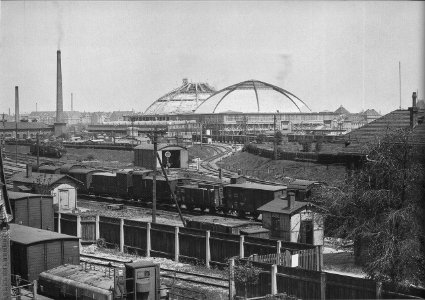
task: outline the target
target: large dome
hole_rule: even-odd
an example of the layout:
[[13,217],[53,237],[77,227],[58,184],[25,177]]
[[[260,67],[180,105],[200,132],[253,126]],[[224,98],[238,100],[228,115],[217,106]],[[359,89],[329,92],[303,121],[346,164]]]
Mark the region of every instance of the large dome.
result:
[[229,86],[215,93],[201,104],[195,111],[197,113],[217,113],[231,111],[247,113],[260,112],[264,113],[271,112],[303,112],[310,111],[310,108],[299,98],[290,92],[274,85],[256,80],[249,80]]
[[206,83],[190,83],[187,79],[183,79],[183,84],[179,87],[168,93],[157,100],[153,103],[146,109],[145,114],[171,114],[190,113],[194,111],[198,106],[215,92],[215,89],[210,86]]

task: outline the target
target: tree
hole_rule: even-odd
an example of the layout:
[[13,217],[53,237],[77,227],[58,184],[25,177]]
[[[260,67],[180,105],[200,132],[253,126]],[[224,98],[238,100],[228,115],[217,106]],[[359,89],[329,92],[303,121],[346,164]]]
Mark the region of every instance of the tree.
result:
[[257,267],[253,265],[251,261],[246,261],[238,259],[237,259],[233,268],[233,277],[236,284],[240,284],[243,285],[244,289],[244,297],[247,298],[247,283],[254,284],[254,285],[258,283],[260,273],[262,272],[262,269]]
[[256,137],[256,141],[259,145],[260,144],[264,143],[267,139],[267,136],[264,134],[260,134]]
[[275,140],[277,145],[281,145],[283,140],[283,135],[281,131],[276,131],[274,135]]
[[355,242],[355,249],[363,248],[364,270],[370,278],[382,281],[388,281],[399,286],[406,286],[410,284],[423,284],[425,276],[425,262],[423,254],[425,249],[425,234],[423,225],[424,205],[424,163],[415,148],[409,142],[410,131],[399,130],[387,134],[377,143],[368,145],[365,150],[366,160],[362,168],[336,187],[322,187],[320,195],[315,195],[315,200],[323,205],[331,214],[326,218],[333,221],[333,234],[339,237],[351,239]]

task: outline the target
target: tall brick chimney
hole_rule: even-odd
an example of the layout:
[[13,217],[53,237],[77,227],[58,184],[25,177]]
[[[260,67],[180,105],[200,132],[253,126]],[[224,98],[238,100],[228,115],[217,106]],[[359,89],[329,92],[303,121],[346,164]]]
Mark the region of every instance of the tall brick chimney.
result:
[[18,86],[15,86],[15,122],[19,122],[20,121],[19,118],[20,120],[19,111],[19,93]]
[[63,123],[63,103],[62,86],[62,82],[61,61],[61,52],[59,49],[57,52],[57,90],[56,101],[57,99],[56,106],[56,122],[59,123]]
[[417,125],[418,121],[418,108],[416,103],[417,97],[417,96],[416,92],[413,92],[412,97],[412,107],[409,107],[410,115],[410,127],[413,128]]

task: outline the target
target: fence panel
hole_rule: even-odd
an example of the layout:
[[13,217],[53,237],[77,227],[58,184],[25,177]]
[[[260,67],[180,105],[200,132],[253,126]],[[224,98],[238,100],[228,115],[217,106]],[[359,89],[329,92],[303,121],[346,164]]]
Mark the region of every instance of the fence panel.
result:
[[330,273],[326,273],[326,299],[371,299],[376,298],[376,282],[372,280],[347,276],[336,274]]
[[202,230],[186,228],[180,228],[179,237],[180,254],[184,259],[184,257],[189,258],[194,258],[198,260],[205,261],[206,255],[206,231]]
[[124,220],[124,245],[128,252],[137,254],[138,255],[145,256],[146,252],[147,242],[146,244],[147,234],[146,229],[148,224],[144,222],[135,221],[131,220]]
[[286,293],[297,297],[305,300],[310,299],[321,299],[321,272],[309,270],[305,270],[297,268],[293,268],[278,266],[277,279],[277,289],[279,293]]
[[155,254],[155,256],[164,257],[169,258],[174,257],[175,245],[175,227],[173,226],[151,223],[151,249]]
[[239,240],[239,236],[235,235],[215,232],[211,232],[210,239],[210,246],[211,260],[217,262],[226,263],[230,257],[239,256],[239,246],[240,244]]
[[77,236],[77,216],[75,215],[61,214],[61,220],[60,218],[61,226],[61,233],[73,236]]
[[251,237],[249,236],[245,236],[244,249],[244,256],[247,257],[254,254],[261,255],[269,254],[273,253],[277,253],[277,246],[276,241],[267,239]]
[[317,249],[308,249],[295,252],[299,255],[298,260],[298,266],[301,268],[309,270],[317,270],[317,257],[316,253]]
[[99,224],[100,238],[101,238],[105,239],[106,245],[109,247],[116,247],[119,245],[120,241],[120,219],[100,216]]
[[87,241],[95,241],[96,239],[96,235],[95,237],[96,231],[96,223],[94,222],[81,222],[81,234],[82,240]]

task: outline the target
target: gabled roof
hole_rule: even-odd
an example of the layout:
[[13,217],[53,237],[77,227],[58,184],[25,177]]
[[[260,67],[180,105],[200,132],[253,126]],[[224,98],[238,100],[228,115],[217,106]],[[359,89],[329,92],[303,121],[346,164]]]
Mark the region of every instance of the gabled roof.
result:
[[317,206],[309,202],[304,202],[294,201],[294,202],[291,208],[287,208],[288,200],[278,198],[271,201],[258,208],[257,210],[263,212],[268,212],[286,214],[292,215],[304,209],[308,209],[313,207],[318,208]]
[[32,172],[31,176],[29,177],[26,176],[26,172],[22,172],[16,174],[12,176],[10,180],[13,182],[17,182],[26,183],[36,184],[51,185],[65,178],[67,178],[73,181],[78,184],[83,184],[80,181],[67,175],[63,174],[54,174],[40,173]]
[[341,105],[334,113],[341,115],[346,114],[350,114],[350,112]]
[[10,223],[10,238],[11,242],[27,245],[35,244],[49,241],[60,240],[74,240],[78,241],[79,239],[78,237],[57,233],[52,231],[35,228],[16,224]]

